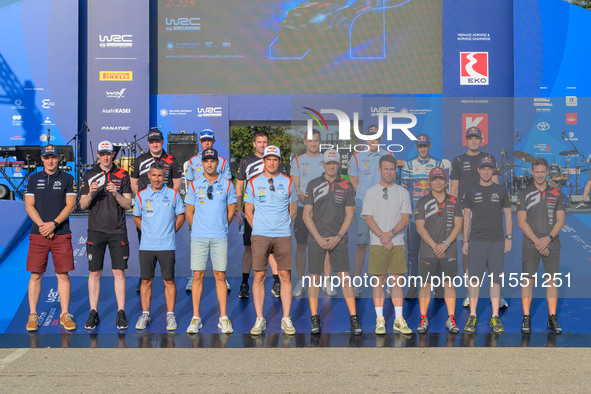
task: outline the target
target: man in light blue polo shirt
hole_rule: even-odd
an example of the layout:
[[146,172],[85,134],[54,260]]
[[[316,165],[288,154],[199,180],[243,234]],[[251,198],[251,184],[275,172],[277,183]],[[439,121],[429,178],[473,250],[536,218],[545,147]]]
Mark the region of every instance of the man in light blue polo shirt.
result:
[[142,236],[139,249],[141,288],[141,302],[143,312],[136,324],[136,329],[141,330],[151,323],[150,306],[152,291],[152,283],[155,271],[156,263],[160,263],[162,278],[164,282],[167,313],[167,330],[175,330],[177,326],[174,311],[176,292],[174,277],[175,252],[176,244],[175,234],[181,227],[185,219],[185,208],[180,195],[176,190],[168,188],[164,183],[164,166],[158,162],[154,162],[151,166],[148,174],[150,183],[146,188],[138,192],[135,197],[134,216],[135,225],[142,231]]
[[251,335],[260,335],[266,328],[266,321],[263,316],[264,299],[265,295],[264,284],[269,256],[272,252],[277,263],[279,277],[281,282],[281,300],[283,308],[283,317],[281,323],[281,328],[284,333],[292,335],[296,332],[289,315],[291,306],[292,296],[291,276],[292,256],[291,224],[297,213],[297,192],[294,183],[290,177],[280,173],[281,155],[278,147],[270,145],[265,148],[263,157],[264,167],[263,173],[250,179],[247,184],[245,198],[245,217],[253,228],[251,242],[254,277],[252,290],[254,303],[257,316],[255,324],[251,330]]
[[[368,244],[370,240],[370,230],[361,214],[362,210],[364,197],[367,190],[380,182],[380,174],[378,170],[380,157],[392,154],[386,150],[382,150],[379,146],[382,139],[381,136],[373,140],[366,140],[369,150],[355,153],[349,160],[348,174],[351,182],[356,192],[356,208],[355,212],[356,232],[356,239],[357,247],[355,255],[355,261],[354,272],[355,276],[361,275],[365,261],[365,257]],[[378,131],[377,125],[370,125],[366,130],[366,135],[375,135]],[[355,297],[361,296],[362,287],[355,287]]]
[[225,335],[233,332],[232,325],[226,313],[227,295],[226,286],[226,275],[228,240],[228,225],[233,220],[236,210],[236,193],[231,181],[223,177],[216,171],[219,161],[217,151],[213,149],[206,149],[202,153],[203,174],[189,184],[185,200],[187,220],[191,226],[191,268],[193,272],[192,295],[194,314],[187,331],[189,334],[198,333],[202,325],[199,309],[203,288],[203,280],[207,262],[210,252],[220,310],[218,326]]
[[[207,149],[213,149],[213,145],[215,144],[215,133],[209,129],[203,129],[199,135],[199,142],[202,148],[202,152],[195,156],[194,156],[188,161],[185,180],[191,181],[202,175],[203,177],[204,170],[202,162],[202,153]],[[226,179],[231,179],[231,177],[229,161],[218,155],[218,163],[216,172]]]

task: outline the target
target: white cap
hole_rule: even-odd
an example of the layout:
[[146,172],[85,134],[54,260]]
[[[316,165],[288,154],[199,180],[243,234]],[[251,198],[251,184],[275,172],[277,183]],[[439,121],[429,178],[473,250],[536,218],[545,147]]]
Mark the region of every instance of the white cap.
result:
[[106,152],[111,153],[115,150],[114,149],[113,145],[110,141],[106,140],[101,142],[98,144],[97,152],[100,153]]
[[337,151],[333,149],[329,149],[324,152],[323,157],[323,162],[325,163],[336,162],[341,163],[341,159],[340,156]]
[[281,153],[279,148],[275,146],[271,145],[270,145],[265,148],[263,157],[270,156],[268,155],[273,155],[278,157],[281,158]]

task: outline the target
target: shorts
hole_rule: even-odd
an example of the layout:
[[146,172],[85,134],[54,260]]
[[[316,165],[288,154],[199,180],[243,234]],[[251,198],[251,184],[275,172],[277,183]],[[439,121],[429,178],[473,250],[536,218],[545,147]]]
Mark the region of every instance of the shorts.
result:
[[390,275],[401,275],[407,273],[406,248],[404,245],[395,245],[389,253],[382,245],[370,245],[369,256],[368,273],[377,276],[385,275],[389,272]]
[[295,219],[294,226],[294,233],[297,244],[307,244],[309,231],[307,227],[304,222],[303,217],[304,207],[298,207],[297,215]]
[[443,279],[444,276],[452,279],[457,275],[458,267],[458,263],[456,258],[449,259],[447,258],[440,259],[436,257],[432,258],[421,258],[419,261],[420,271],[420,275],[422,279],[423,283],[428,283],[432,277],[437,276]]
[[359,246],[359,244],[368,244],[370,240],[370,231],[369,227],[366,222],[364,217],[361,216],[362,210],[362,206],[357,206],[355,210],[356,234],[356,242]]
[[[482,284],[485,271],[493,275],[493,281],[498,283],[500,280],[500,274],[503,273],[504,267],[504,241],[497,242],[471,241],[469,243],[468,257],[469,259],[468,263],[469,275],[468,282],[473,277],[478,277],[479,284]],[[474,279],[474,283],[476,283],[476,279]]]
[[324,263],[327,250],[330,257],[330,264],[333,272],[349,272],[349,265],[348,246],[346,238],[344,238],[331,250],[322,249],[315,240],[309,241],[308,244],[308,269],[309,273],[319,275],[324,273]]
[[71,234],[56,234],[51,240],[39,234],[30,234],[29,238],[30,242],[27,259],[26,270],[35,273],[45,273],[48,261],[48,255],[51,251],[55,272],[59,274],[69,272],[75,269],[73,256],[73,252],[71,240]]
[[549,256],[543,256],[535,249],[530,249],[522,248],[522,266],[523,272],[529,276],[532,276],[537,273],[539,265],[540,259],[542,259],[545,273],[552,275],[552,277],[559,272],[560,249],[549,249]]
[[127,264],[129,256],[129,244],[126,233],[112,234],[88,230],[88,235],[86,247],[88,259],[89,269],[91,272],[103,270],[104,256],[108,244],[111,260],[112,269],[116,269],[123,270],[128,268]]
[[139,250],[140,272],[140,278],[145,279],[152,279],[155,275],[155,268],[158,261],[160,263],[162,280],[170,280],[174,279],[175,252],[174,250],[160,251],[153,251]]
[[227,238],[191,238],[191,270],[196,271],[204,271],[206,268],[206,264],[211,253],[211,258],[213,270],[222,272],[226,272],[227,262],[228,242]]
[[246,246],[251,246],[252,227],[250,225],[248,221],[244,217],[245,227],[243,237],[243,245]]
[[269,237],[258,235],[254,235],[251,237],[252,243],[252,267],[253,271],[266,271],[269,256],[272,252],[277,263],[278,270],[285,271],[290,271],[292,267],[292,240],[291,236],[279,237]]

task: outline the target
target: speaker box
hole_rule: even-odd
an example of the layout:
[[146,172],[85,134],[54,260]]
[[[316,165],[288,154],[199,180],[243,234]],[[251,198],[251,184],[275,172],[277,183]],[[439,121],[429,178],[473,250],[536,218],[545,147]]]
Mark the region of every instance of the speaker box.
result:
[[192,157],[198,154],[198,144],[188,143],[168,143],[168,148],[167,152],[175,157],[180,167],[183,168],[185,162],[186,162]]

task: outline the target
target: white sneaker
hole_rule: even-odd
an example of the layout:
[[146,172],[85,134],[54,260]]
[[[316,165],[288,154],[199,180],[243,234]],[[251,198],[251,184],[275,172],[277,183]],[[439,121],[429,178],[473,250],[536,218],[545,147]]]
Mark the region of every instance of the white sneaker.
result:
[[281,328],[285,334],[292,335],[296,334],[296,330],[290,318],[291,317],[283,317],[281,323]]
[[185,291],[190,292],[192,291],[193,277],[194,276],[190,276],[189,278],[188,276],[188,281],[186,287],[185,286]]
[[463,307],[468,308],[470,307],[470,299],[471,298],[467,297],[463,300],[462,305]]
[[167,321],[166,329],[170,331],[173,331],[177,329],[177,323],[174,314],[168,314],[167,312],[166,323]]
[[298,280],[292,291],[292,296],[297,297],[301,296],[302,295],[304,290],[302,285],[302,281],[300,280]]
[[233,328],[228,316],[224,316],[219,318],[218,326],[223,334],[229,334],[233,333]]
[[362,293],[362,288],[360,287],[354,287],[354,294],[355,298],[360,298]]
[[336,290],[333,287],[330,278],[328,278],[326,282],[326,286],[323,286],[323,291],[328,295],[331,297],[335,297],[337,294]]
[[229,292],[231,291],[231,287],[228,281],[227,280],[226,278],[226,283],[227,291]]
[[138,319],[135,328],[138,330],[142,330],[146,328],[151,322],[151,318],[149,314],[147,313],[142,313]]
[[187,329],[187,333],[191,334],[195,334],[199,332],[199,331],[202,327],[202,321],[200,317],[193,317],[189,326]]
[[254,325],[251,330],[251,335],[259,335],[263,333],[263,332],[266,328],[266,320],[263,318],[256,318],[255,324]]
[[499,305],[499,307],[500,309],[504,309],[508,308],[509,304],[507,302],[504,298],[500,298]]

